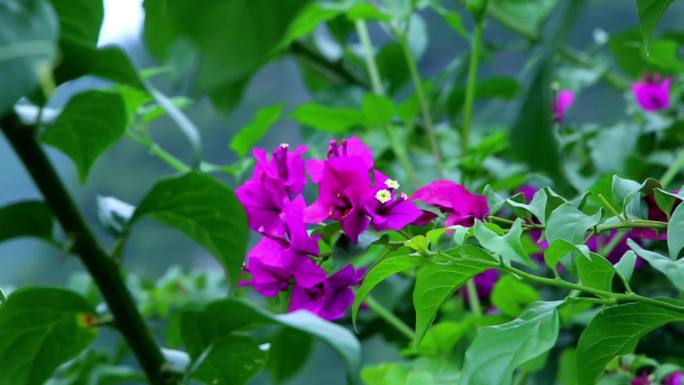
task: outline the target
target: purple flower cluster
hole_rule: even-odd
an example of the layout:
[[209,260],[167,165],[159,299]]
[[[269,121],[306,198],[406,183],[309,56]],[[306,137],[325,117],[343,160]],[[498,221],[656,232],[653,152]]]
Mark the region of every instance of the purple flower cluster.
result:
[[269,157],[263,149],[255,149],[253,153],[256,159],[253,176],[235,191],[246,212],[250,228],[264,236],[248,253],[245,271],[251,275],[251,279],[242,281],[240,285],[248,285],[264,296],[272,297],[293,287],[289,311],[305,309],[329,320],[341,318],[353,301],[351,286],[359,284],[363,273],[348,266],[331,276],[314,262],[319,253],[318,236],[310,236],[307,230],[305,220],[306,203],[301,194],[306,184],[305,162],[301,155],[308,149],[302,146],[292,152],[287,145],[280,145]]

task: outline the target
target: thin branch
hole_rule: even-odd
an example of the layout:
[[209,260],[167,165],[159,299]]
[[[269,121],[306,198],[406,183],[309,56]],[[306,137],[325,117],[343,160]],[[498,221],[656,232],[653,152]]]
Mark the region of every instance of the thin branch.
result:
[[155,339],[146,326],[142,317],[139,313],[116,265],[108,256],[99,244],[86,224],[81,213],[62,183],[45,153],[36,140],[32,128],[22,124],[15,114],[10,114],[0,121],[2,131],[21,160],[66,233],[74,239],[74,249],[90,273],[101,292],[109,309],[114,317],[115,323],[140,363],[151,384],[159,385],[176,383],[175,374],[165,371],[165,361]]

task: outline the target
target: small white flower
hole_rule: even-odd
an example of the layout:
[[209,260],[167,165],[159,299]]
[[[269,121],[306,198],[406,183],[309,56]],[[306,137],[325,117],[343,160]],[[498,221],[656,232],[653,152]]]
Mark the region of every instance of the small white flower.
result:
[[380,189],[382,190],[377,191],[375,195],[376,199],[383,204],[391,200],[391,195],[390,191],[385,189]]
[[397,189],[401,186],[400,185],[396,180],[391,179],[387,179],[384,183],[388,188],[396,190]]

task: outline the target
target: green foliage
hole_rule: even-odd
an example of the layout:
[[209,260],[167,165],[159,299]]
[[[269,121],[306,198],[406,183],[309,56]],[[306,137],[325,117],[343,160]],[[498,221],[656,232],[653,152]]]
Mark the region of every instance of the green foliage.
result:
[[[354,336],[344,328],[317,317],[310,313],[301,311],[282,315],[272,314],[245,301],[227,299],[211,303],[203,311],[188,311],[183,314],[181,324],[184,345],[188,350],[191,356],[197,360],[203,355],[212,356],[211,346],[216,341],[239,333],[245,330],[271,325],[280,325],[311,336],[324,342],[338,353],[347,366],[350,374],[356,373],[360,364],[360,344]],[[279,348],[278,352],[287,355],[291,354],[290,350]],[[286,360],[286,357],[280,356],[273,358],[278,361]],[[238,349],[234,354],[240,354]],[[248,359],[253,355],[249,353]]]
[[526,309],[519,318],[511,322],[482,329],[466,352],[465,362],[460,382],[464,385],[474,385],[497,384],[506,385],[511,384],[514,370],[523,364],[543,354],[553,347],[557,338],[559,329],[559,321],[557,309],[563,302],[536,302]]
[[11,294],[0,308],[0,354],[4,358],[0,363],[0,385],[39,385],[44,383],[52,374],[58,366],[74,358],[92,343],[97,334],[97,329],[86,322],[93,317],[93,310],[87,302],[79,296],[63,289],[34,287],[20,290]]
[[99,91],[88,91],[76,95],[72,98],[53,126],[48,129],[42,136],[42,142],[57,148],[72,159],[77,168],[81,182],[85,183],[89,172],[98,157],[108,148],[121,138],[126,131],[127,118],[124,102],[121,96],[116,93]]
[[504,276],[495,284],[491,294],[491,303],[503,313],[511,317],[518,317],[526,307],[530,304],[541,299],[534,287],[519,281],[510,276]]
[[283,104],[277,104],[273,106],[259,110],[255,115],[252,122],[248,125],[242,128],[233,138],[230,143],[230,148],[238,154],[241,158],[246,156],[251,148],[266,134],[271,126],[277,121],[281,114],[283,109]]
[[616,270],[610,262],[600,255],[595,253],[591,253],[589,258],[576,258],[576,264],[577,272],[580,280],[585,286],[604,291],[611,292],[612,290],[612,283]]
[[212,177],[194,172],[177,177],[170,178],[157,182],[138,206],[129,223],[132,224],[143,217],[148,216],[185,234],[213,254],[225,269],[232,285],[236,285],[239,277],[247,241],[247,223],[244,211],[231,190]]
[[54,43],[57,39],[58,26],[54,12],[45,0],[8,0],[0,4],[0,46],[2,50],[0,57],[0,72],[3,78],[3,86],[0,95],[0,114],[4,114],[9,111],[18,99],[32,92],[42,83],[43,87],[49,87],[48,75],[50,65],[56,53]]
[[474,229],[474,234],[477,240],[488,250],[508,264],[512,262],[516,262],[529,265],[532,265],[529,256],[523,247],[521,242],[522,228],[522,221],[517,220],[505,235],[501,236],[494,231],[490,229],[482,222],[476,222]]
[[352,320],[356,322],[358,311],[361,305],[370,292],[379,284],[391,276],[417,267],[426,262],[423,258],[413,255],[407,255],[401,254],[386,257],[375,265],[365,276],[362,284],[357,291],[352,308]]
[[666,9],[667,9],[674,0],[636,0],[637,4],[640,28],[643,39],[644,47],[647,56],[650,52],[650,45],[657,26]]
[[17,237],[35,237],[44,239],[50,242],[53,242],[53,216],[51,210],[42,201],[23,201],[4,206],[0,208],[0,242]]
[[680,312],[670,310],[644,303],[633,303],[606,308],[596,315],[581,335],[577,347],[577,363],[578,385],[593,385],[601,373],[609,362],[617,356],[631,353],[636,346],[639,339],[657,328],[670,322],[684,320],[684,315]]
[[350,129],[361,125],[365,122],[363,113],[355,109],[343,107],[329,107],[314,103],[308,103],[298,107],[295,111],[293,111],[291,116],[301,124],[312,127],[325,132],[334,133],[340,133]]
[[195,364],[197,368],[192,373],[193,378],[208,383],[220,385],[245,385],[262,369],[267,365],[268,352],[261,349],[257,340],[250,336],[244,335],[232,334],[213,339],[210,346],[206,348],[207,356],[199,356]]
[[586,215],[579,210],[571,203],[564,203],[553,211],[547,221],[546,236],[549,241],[552,242],[557,239],[564,239],[576,245],[584,242],[586,232],[598,223],[602,215],[600,211],[591,216]]
[[655,252],[644,249],[632,240],[628,240],[627,243],[637,255],[645,260],[655,269],[662,273],[680,290],[684,290],[684,259],[673,260]]
[[485,270],[488,267],[478,260],[471,260],[465,259],[460,261],[448,264],[431,263],[426,265],[419,270],[417,275],[415,287],[413,293],[413,302],[416,313],[416,344],[419,344],[430,326],[433,322],[439,309],[446,299],[448,298],[469,279]]
[[668,224],[667,233],[668,250],[670,258],[674,259],[678,259],[680,252],[684,246],[684,205],[679,204],[673,213]]

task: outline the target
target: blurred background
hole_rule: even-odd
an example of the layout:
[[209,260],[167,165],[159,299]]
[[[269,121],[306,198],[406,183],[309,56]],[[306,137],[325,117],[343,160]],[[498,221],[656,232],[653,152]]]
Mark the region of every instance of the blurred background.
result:
[[[194,101],[185,111],[202,131],[205,160],[218,164],[232,163],[236,158],[229,148],[230,139],[238,129],[248,123],[258,109],[278,103],[285,103],[284,116],[258,145],[269,149],[282,142],[298,145],[301,135],[297,122],[287,119],[288,112],[311,98],[293,58],[284,57],[263,67],[250,82],[239,105],[229,113],[218,112],[206,97],[196,97],[188,85],[192,83],[181,77],[167,82],[163,79],[157,85],[169,96],[186,96]],[[91,223],[96,223],[96,197],[113,196],[133,204],[138,202],[156,179],[173,172],[162,162],[148,154],[144,148],[128,139],[123,139],[97,161],[86,185],[80,185],[75,168],[65,156],[52,149],[48,149],[61,174]],[[125,263],[129,271],[153,279],[160,277],[172,266],[177,265],[186,269],[219,270],[218,266],[204,251],[174,232],[150,221],[140,224],[128,242]],[[65,285],[71,273],[83,269],[78,260],[36,240],[20,239],[0,244],[0,288],[9,289],[30,285]],[[148,52],[141,38],[144,15],[141,0],[105,0],[105,19],[100,38],[100,46],[115,44],[124,48],[139,69],[152,68],[159,65]],[[596,0],[585,7],[568,39],[569,45],[582,50],[604,36],[637,25],[637,11],[633,1],[617,0]],[[467,42],[459,36],[436,13],[424,12],[426,48],[419,62],[420,72],[424,78],[436,75],[467,51]],[[599,83],[584,90],[568,113],[566,120],[584,123],[608,124],[623,117],[627,100]],[[524,73],[528,52],[523,46],[516,50],[521,38],[493,21],[488,21],[485,30],[485,40],[491,45],[509,45],[513,48],[488,57],[481,66],[481,79],[493,74],[519,78]],[[0,136],[0,205],[24,199],[39,198],[39,194],[4,138]],[[326,347],[318,346],[298,381],[306,383],[344,384],[343,370]],[[162,146],[182,159],[189,159],[189,150],[184,139],[165,117],[152,125],[152,135]],[[515,111],[507,102],[497,102],[487,106],[488,113],[476,115],[478,124],[495,124],[512,118]],[[91,78],[82,78],[59,89],[50,105],[58,109],[73,93],[100,83],[105,86],[106,82]],[[371,339],[363,349],[368,363],[389,359],[399,354],[377,339]],[[660,24],[660,28],[680,27],[684,16],[684,3],[675,2],[666,13]],[[378,46],[390,38],[374,24],[370,26],[372,39]],[[468,29],[471,25],[470,17],[463,11],[463,17]],[[321,140],[318,151],[324,151],[327,142]],[[99,238],[107,239],[102,231]]]

